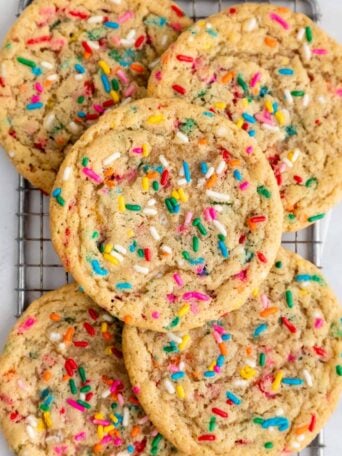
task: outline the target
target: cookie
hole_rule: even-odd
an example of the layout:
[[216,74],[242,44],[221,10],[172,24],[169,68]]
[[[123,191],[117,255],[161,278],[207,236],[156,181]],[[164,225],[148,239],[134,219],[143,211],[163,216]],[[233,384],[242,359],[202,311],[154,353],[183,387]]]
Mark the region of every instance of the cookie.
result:
[[279,247],[282,227],[282,209],[279,194],[272,170],[261,151],[251,143],[249,136],[227,120],[210,112],[182,101],[143,99],[109,112],[74,145],[62,164],[55,183],[50,206],[52,242],[64,265],[89,296],[113,315],[130,324],[159,331],[180,330],[197,326],[243,304],[254,287],[266,277]]
[[220,319],[190,332],[161,334],[125,326],[123,337],[123,349],[126,366],[132,382],[140,388],[139,399],[143,407],[160,431],[181,450],[190,455],[273,456],[298,452],[312,441],[333,411],[341,393],[342,311],[336,299],[315,266],[294,253],[281,249],[267,279],[241,309],[227,314]]
[[175,39],[181,31],[191,24],[191,20],[187,18],[178,6],[168,0],[80,0],[74,3],[67,0],[36,0],[23,13],[9,32],[0,53],[0,142],[17,168],[33,185],[47,192],[51,190],[57,171],[69,147],[107,110],[131,99],[141,98],[145,95],[148,76],[159,57]]
[[135,396],[138,390],[130,385],[123,361],[121,347],[121,323],[99,308],[73,284],[49,293],[34,302],[19,320],[9,336],[0,363],[0,421],[6,437],[15,454],[22,456],[78,455],[87,456],[91,454],[112,455],[159,455],[168,456],[176,453],[172,446],[158,433],[141,408]]
[[160,67],[156,68],[149,81],[149,94],[158,97],[178,97],[206,107],[229,118],[246,131],[265,153],[276,175],[284,206],[284,231],[296,231],[324,217],[324,213],[341,199],[342,189],[341,175],[342,169],[342,48],[306,16],[272,5],[250,3],[229,8],[221,13],[198,22],[188,31],[182,34],[162,57]]

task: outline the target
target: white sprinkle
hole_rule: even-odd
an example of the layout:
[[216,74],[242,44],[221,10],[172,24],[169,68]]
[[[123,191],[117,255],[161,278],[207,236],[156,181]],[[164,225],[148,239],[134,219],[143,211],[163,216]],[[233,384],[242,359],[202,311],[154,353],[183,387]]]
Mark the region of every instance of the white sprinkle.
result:
[[157,230],[154,226],[151,226],[150,229],[150,233],[153,238],[157,241],[161,240],[160,239],[160,236]]
[[214,167],[210,167],[205,175],[205,178],[208,179],[212,176],[215,170]]
[[122,2],[122,0],[110,0],[111,2],[117,5],[120,5]]
[[311,374],[307,371],[309,370],[305,369],[303,371],[303,375],[308,386],[311,387],[313,386],[313,380]]
[[157,59],[156,59],[153,61],[148,65],[149,69],[152,69],[157,66],[160,60],[159,58]]
[[103,392],[101,396],[102,398],[106,398],[110,396],[111,392],[110,389],[107,389],[107,390]]
[[184,371],[185,369],[185,365],[184,361],[181,361],[179,364],[179,370]]
[[256,361],[254,359],[248,358],[247,357],[246,364],[249,366],[254,368],[255,366],[256,368]]
[[43,124],[45,129],[48,130],[53,126],[55,119],[55,114],[53,113],[49,113],[45,118]]
[[119,253],[113,250],[111,253],[111,257],[112,256],[118,260],[120,262],[122,262],[124,259],[124,257]]
[[114,248],[117,252],[119,252],[124,255],[127,253],[126,247],[125,249],[122,245],[116,244],[115,243]]
[[80,393],[80,400],[85,401],[86,399],[86,394],[84,393]]
[[223,126],[219,126],[221,127],[216,128],[215,132],[216,136],[221,137],[226,137],[230,136],[230,131],[227,127]]
[[14,151],[10,151],[9,153],[9,157],[12,158],[16,157],[15,156],[15,152]]
[[61,336],[60,334],[55,332],[51,332],[49,336],[50,341],[55,342],[59,341],[60,339],[61,341]]
[[47,69],[52,69],[54,68],[54,64],[51,63],[47,61],[42,61],[41,64],[41,66]]
[[324,104],[326,103],[326,98],[323,96],[319,96],[317,99],[319,103],[323,105]]
[[294,148],[293,156],[291,160],[293,162],[297,161],[297,160],[301,154],[301,153],[300,149],[296,148],[295,150]]
[[290,91],[287,89],[285,90],[284,91],[284,95],[286,100],[288,104],[292,105],[293,103],[293,98]]
[[169,163],[165,157],[164,155],[160,155],[159,158],[159,160],[164,167],[167,168],[168,168],[169,164]]
[[53,75],[49,75],[47,78],[48,81],[53,82],[58,80],[59,78],[58,74],[51,74]]
[[184,171],[184,167],[182,165],[179,170],[179,176],[183,177],[185,175]]
[[212,24],[209,22],[206,23],[206,28],[208,29],[212,29],[213,25],[212,27]]
[[164,46],[166,45],[168,40],[168,36],[165,34],[164,34],[161,39],[161,45]]
[[63,181],[68,181],[72,173],[72,167],[69,166],[65,168],[63,175]]
[[216,174],[219,175],[223,173],[225,169],[226,165],[225,161],[222,160],[218,165],[216,169]]
[[308,44],[304,44],[303,47],[303,51],[305,60],[307,60],[307,61],[311,59],[311,55],[312,55],[310,46]]
[[110,315],[106,313],[104,314],[103,314],[101,318],[102,318],[103,321],[112,322],[114,321],[113,317]]
[[165,388],[169,394],[173,394],[175,393],[175,389],[173,384],[167,379],[166,380],[165,378],[164,383]]
[[303,98],[303,107],[307,107],[309,105],[310,101],[310,96],[307,94],[305,94]]
[[100,48],[100,46],[98,42],[94,41],[87,41],[88,46],[92,49],[95,50],[99,50]]
[[217,212],[222,213],[223,211],[223,207],[220,205],[214,205],[214,208]]
[[233,381],[233,385],[237,387],[243,387],[248,386],[249,381],[243,380],[238,379],[238,380]]
[[214,191],[208,189],[207,191],[206,189],[206,194],[208,197],[217,201],[223,202],[227,202],[230,201],[230,196],[227,194],[225,194]]
[[303,441],[305,438],[305,434],[302,434],[298,436],[297,439],[299,442]]
[[136,264],[135,266],[134,264],[134,268],[136,272],[146,275],[149,273],[149,268],[141,266]]
[[297,442],[295,441],[291,443],[291,445],[292,447],[297,449],[300,448],[300,444]]
[[274,132],[278,132],[280,130],[278,126],[268,125],[270,124],[263,123],[262,126],[263,129],[268,130]]
[[35,430],[29,425],[26,426],[26,431],[28,435],[31,440],[34,440],[36,436],[37,435]]
[[59,443],[61,441],[60,437],[55,435],[50,435],[52,436],[45,437],[45,442],[48,443]]
[[176,137],[183,143],[189,143],[189,140],[188,136],[183,133],[179,131],[176,133]]
[[78,125],[73,121],[71,121],[68,126],[70,131],[75,134],[78,134],[80,131],[81,127]]
[[227,236],[227,232],[224,226],[221,222],[217,220],[213,220],[213,223],[217,229],[223,236]]
[[119,102],[122,103],[119,105],[123,106],[129,104],[132,100],[132,98],[130,97],[125,98],[123,101]]
[[257,22],[256,18],[252,18],[246,21],[245,22],[243,26],[243,30],[247,32],[250,32],[257,28],[258,23]]
[[79,81],[83,80],[84,76],[84,74],[79,73],[74,76],[75,80]]
[[32,415],[28,415],[30,416],[27,416],[26,420],[28,424],[34,428],[37,427],[38,423],[38,421],[36,417]]
[[127,35],[126,38],[127,40],[131,40],[135,38],[136,36],[136,31],[135,29],[131,29]]
[[285,165],[289,168],[292,168],[293,167],[293,163],[287,158],[286,157],[282,159],[284,160],[282,160]]
[[128,407],[124,407],[123,410],[123,421],[122,423],[124,427],[127,427],[129,423],[129,419],[130,415],[129,416],[129,411]]
[[148,200],[147,205],[150,206],[155,206],[156,202],[156,199],[152,198],[153,199]]
[[93,24],[99,23],[103,22],[104,17],[102,16],[93,16],[88,19],[88,23]]
[[177,180],[177,184],[180,186],[183,186],[187,184],[187,182],[185,178],[182,178]]
[[154,216],[158,214],[158,211],[156,209],[152,208],[145,208],[144,210],[143,208],[143,213],[149,216]]
[[284,416],[284,410],[281,408],[280,408],[276,410],[275,415],[278,416]]
[[182,338],[171,332],[168,332],[167,335],[169,339],[177,343],[178,344],[182,342]]
[[162,245],[161,248],[162,251],[166,253],[171,255],[172,254],[172,250],[169,246],[165,245]]
[[62,343],[58,344],[58,349],[62,352],[64,352],[66,349],[66,347],[65,343]]
[[103,165],[107,166],[115,161],[121,156],[120,152],[115,152],[103,160]]
[[298,32],[297,35],[297,39],[298,41],[302,41],[305,33],[305,28],[301,28]]

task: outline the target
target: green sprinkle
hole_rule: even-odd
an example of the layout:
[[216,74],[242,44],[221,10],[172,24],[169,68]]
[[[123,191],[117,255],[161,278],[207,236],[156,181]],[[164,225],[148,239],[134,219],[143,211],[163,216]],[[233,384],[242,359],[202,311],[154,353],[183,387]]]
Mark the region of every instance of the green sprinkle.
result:
[[99,237],[99,232],[98,231],[94,231],[92,234],[92,239],[95,239]]
[[76,393],[77,395],[77,388],[74,380],[72,379],[69,380],[69,385],[71,393],[75,395]]
[[78,372],[81,379],[83,383],[85,383],[87,379],[86,376],[85,369],[81,366],[80,368],[79,366]]
[[43,403],[44,404],[40,404],[39,408],[41,409],[39,410],[45,411],[43,412],[49,411],[49,407],[48,405]]
[[264,365],[265,367],[266,361],[266,357],[265,353],[260,353],[259,358],[259,365],[263,367]]
[[83,103],[85,99],[85,97],[84,96],[80,96],[79,98],[78,96],[77,103],[79,104],[83,104]]
[[271,198],[271,194],[270,190],[269,190],[264,186],[258,186],[257,189],[257,193],[262,196],[268,199]]
[[82,393],[86,393],[90,391],[91,390],[91,386],[89,385],[87,385],[83,387],[80,389],[81,394]]
[[190,255],[189,252],[185,251],[183,251],[182,254],[183,258],[188,261],[190,259]]
[[144,250],[140,248],[137,250],[138,257],[139,256],[140,257],[144,257],[145,255],[144,254]]
[[254,418],[253,419],[253,423],[257,424],[261,424],[265,421],[260,417],[256,417]]
[[245,92],[249,91],[248,90],[248,86],[246,82],[244,80],[241,74],[239,74],[237,78],[237,82],[244,91]]
[[264,445],[265,448],[268,449],[272,449],[273,447],[273,443],[271,442],[266,442]]
[[316,188],[318,184],[318,181],[316,177],[312,177],[310,178],[305,182],[305,186],[308,188],[312,187],[313,185]]
[[118,405],[116,402],[114,402],[111,404],[111,408],[113,409],[116,409]]
[[282,267],[282,262],[281,261],[277,261],[275,264],[275,266],[277,269],[281,269]]
[[63,197],[60,195],[59,194],[56,198],[57,203],[61,206],[63,207],[65,205],[65,201]]
[[289,213],[287,216],[290,221],[292,221],[296,219],[296,215],[292,213]]
[[295,91],[291,91],[291,95],[295,97],[303,97],[305,94],[305,92],[301,90],[293,90]]
[[134,211],[136,212],[141,210],[142,209],[140,205],[134,204],[126,204],[125,207],[127,210]]
[[325,215],[325,213],[323,213],[315,215],[307,218],[308,222],[313,222],[323,219]]
[[307,41],[310,43],[312,42],[313,38],[312,30],[311,27],[307,26],[305,29],[305,33]]
[[292,136],[293,136],[297,135],[297,131],[295,127],[291,125],[290,125],[285,128],[287,135],[291,137]]
[[17,57],[17,61],[22,64],[31,68],[35,68],[37,66],[35,62],[31,60],[27,59],[23,57]]
[[197,226],[201,221],[200,218],[195,218],[192,223],[193,226]]
[[342,376],[342,365],[337,365],[336,368],[336,372],[338,376]]
[[285,296],[287,305],[289,308],[293,308],[294,304],[292,291],[290,290],[286,290],[285,292]]
[[169,198],[166,198],[165,200],[165,204],[167,208],[170,213],[173,213],[173,206]]
[[82,166],[86,167],[87,166],[89,162],[89,158],[87,157],[83,157],[81,162]]
[[105,247],[103,243],[101,243],[99,247],[99,251],[102,253],[104,253],[104,249]]
[[206,229],[202,223],[200,218],[195,218],[193,222],[192,221],[192,225],[197,227],[198,231],[203,235],[207,235],[208,233]]
[[218,234],[218,240],[221,241],[225,241],[225,236],[222,234]]
[[193,236],[192,241],[192,247],[194,252],[198,252],[199,248],[199,238],[197,236]]
[[156,191],[160,190],[159,189],[159,185],[158,181],[153,181],[152,186],[152,188]]
[[213,432],[215,430],[216,426],[216,417],[212,416],[210,419],[208,428],[210,432]]
[[180,320],[180,319],[178,316],[174,318],[171,322],[169,326],[171,328],[172,328],[178,325]]
[[77,400],[77,403],[82,406],[88,409],[92,408],[91,407],[91,405],[90,404],[86,402],[81,400]]
[[119,83],[117,79],[112,79],[111,83],[112,85],[113,90],[118,91],[119,91],[120,87]]
[[161,434],[157,434],[152,441],[151,446],[153,447],[157,447],[160,443],[163,438]]

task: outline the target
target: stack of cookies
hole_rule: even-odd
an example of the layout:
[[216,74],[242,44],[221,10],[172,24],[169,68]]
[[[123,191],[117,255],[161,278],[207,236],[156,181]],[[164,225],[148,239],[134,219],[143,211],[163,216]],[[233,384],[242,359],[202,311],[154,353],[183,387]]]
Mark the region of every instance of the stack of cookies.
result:
[[52,241],[61,261],[77,282],[47,294],[28,307],[10,334],[0,362],[0,422],[10,446],[18,456],[71,455],[183,455],[278,456],[300,451],[313,440],[336,406],[342,389],[342,311],[318,268],[301,257],[280,247],[282,232],[300,230],[324,217],[325,212],[342,198],[342,48],[305,16],[270,4],[241,4],[194,24],[177,5],[166,0],[35,0],[10,30],[1,52],[0,141],[17,168],[32,184],[51,194],[50,213]]

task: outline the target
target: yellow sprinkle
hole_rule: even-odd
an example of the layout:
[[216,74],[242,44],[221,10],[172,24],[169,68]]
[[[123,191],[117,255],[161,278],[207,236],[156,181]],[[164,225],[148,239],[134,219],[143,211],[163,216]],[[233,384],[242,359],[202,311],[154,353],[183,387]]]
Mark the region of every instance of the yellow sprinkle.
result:
[[212,361],[208,367],[209,372],[210,371],[214,371],[213,370],[216,364],[216,361]]
[[240,370],[240,376],[245,379],[252,379],[256,374],[257,373],[256,370],[251,367],[247,365]]
[[197,22],[197,26],[201,27],[201,28],[205,26],[206,24],[205,20],[201,20]]
[[236,124],[238,128],[242,128],[243,124],[244,124],[244,120],[241,118],[237,120],[236,123]]
[[217,101],[219,102],[215,102],[214,105],[215,108],[218,109],[224,110],[226,107],[226,103],[222,101]]
[[[307,296],[309,294],[309,290],[302,288],[304,289],[300,289],[299,292],[302,296]],[[311,294],[311,291],[310,292]]]
[[187,202],[189,198],[189,196],[184,192],[183,188],[179,188],[178,190],[179,198],[182,202]]
[[109,253],[107,254],[111,253],[112,249],[113,251],[113,244],[109,243],[108,245],[107,243],[104,249],[104,253]]
[[104,419],[104,415],[102,413],[98,412],[94,414],[94,416],[96,420],[102,420]]
[[119,263],[119,262],[116,258],[111,255],[107,253],[104,253],[103,256],[104,259],[109,262],[115,265],[118,265]]
[[265,106],[266,110],[270,113],[273,113],[273,106],[271,101],[270,100],[266,100],[265,102]]
[[47,427],[47,428],[51,428],[52,426],[52,421],[51,417],[50,412],[44,412],[43,415],[44,420]]
[[160,114],[155,114],[157,115],[152,115],[149,117],[148,118],[146,122],[149,124],[157,124],[163,122],[165,119],[164,115]]
[[178,398],[183,399],[185,398],[185,394],[184,389],[182,385],[178,384],[177,386],[176,384],[176,393],[178,397]]
[[105,354],[108,355],[112,355],[112,348],[111,346],[107,346],[104,351]]
[[291,161],[293,161],[294,157],[294,151],[289,151],[287,155],[287,158]]
[[135,236],[135,234],[134,230],[130,229],[129,231],[128,229],[127,236],[130,238]]
[[275,378],[272,384],[272,389],[273,391],[277,391],[279,388],[280,387],[283,376],[284,375],[282,371],[278,371],[275,376]]
[[149,181],[148,177],[144,176],[142,179],[142,188],[144,191],[148,191],[149,189]]
[[285,116],[283,112],[281,111],[277,111],[275,114],[275,116],[277,120],[280,125],[284,125],[285,123]]
[[253,298],[257,298],[259,295],[259,288],[258,290],[257,288],[252,291],[252,296]]
[[42,431],[45,430],[45,425],[43,420],[41,419],[39,419],[37,425],[37,427],[38,431]]
[[114,102],[117,103],[120,101],[120,97],[118,92],[114,90],[112,90],[111,89],[110,94]]
[[124,212],[125,210],[125,201],[123,196],[121,194],[118,198],[118,207],[120,212]]
[[188,344],[190,340],[190,336],[187,334],[182,337],[182,341],[178,346],[179,350],[181,350],[181,351],[185,349],[186,345]]
[[146,143],[144,143],[142,147],[143,149],[143,157],[147,157],[150,153],[150,149],[151,151],[150,145]]
[[115,429],[116,428],[112,425],[107,425],[109,426],[105,426],[104,429],[104,433],[107,434],[111,431]]
[[186,304],[182,306],[179,310],[177,314],[177,316],[182,317],[188,313],[190,309],[190,308],[189,304]]
[[106,322],[102,322],[101,325],[101,332],[103,333],[107,332],[108,328],[108,324]]
[[109,75],[111,70],[110,69],[109,65],[103,60],[100,60],[98,63],[99,66],[106,75]]
[[180,198],[178,191],[175,189],[174,189],[171,194],[171,196],[175,198],[177,200],[181,199]]
[[247,98],[243,98],[242,101],[242,105],[245,109],[247,107],[249,103]]
[[104,437],[104,429],[102,425],[99,425],[97,428],[97,434],[100,440],[101,439]]
[[115,415],[111,414],[110,417],[111,421],[113,421],[115,423],[119,422],[118,421],[118,419]]

